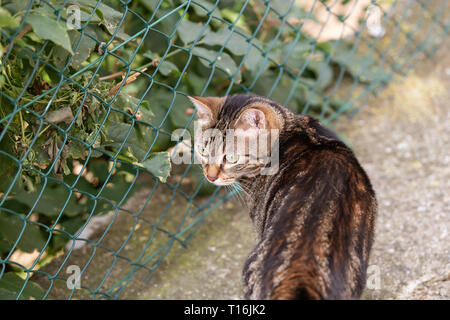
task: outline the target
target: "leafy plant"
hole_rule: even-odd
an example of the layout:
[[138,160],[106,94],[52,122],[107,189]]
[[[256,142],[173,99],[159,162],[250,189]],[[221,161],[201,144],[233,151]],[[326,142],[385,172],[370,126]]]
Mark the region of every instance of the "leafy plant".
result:
[[[145,169],[162,181],[166,180],[170,172],[168,152],[151,153],[151,147],[156,133],[150,124],[154,116],[147,100],[141,100],[123,90],[138,74],[134,73],[125,82],[102,81],[101,76],[88,68],[76,75],[83,65],[94,58],[94,50],[102,50],[100,41],[81,36],[78,31],[68,30],[49,7],[43,4],[35,4],[27,10],[16,2],[5,2],[0,12],[2,63],[0,81],[1,94],[0,101],[0,173],[5,177],[0,184],[0,195],[2,199],[0,210],[0,254],[3,259],[16,250],[31,253],[37,250],[49,254],[56,254],[86,222],[93,215],[100,215],[114,209],[113,205],[130,196],[141,186],[133,180],[139,167]],[[107,37],[120,12],[102,4],[95,14],[101,17],[101,25],[91,26],[100,36]],[[0,290],[9,290],[13,276],[6,272],[0,283]],[[112,72],[106,61],[104,72]],[[19,28],[21,20],[26,21],[21,32]],[[15,270],[14,265],[8,265],[8,270]],[[94,2],[79,1],[86,4]],[[63,3],[53,2],[55,6]]]

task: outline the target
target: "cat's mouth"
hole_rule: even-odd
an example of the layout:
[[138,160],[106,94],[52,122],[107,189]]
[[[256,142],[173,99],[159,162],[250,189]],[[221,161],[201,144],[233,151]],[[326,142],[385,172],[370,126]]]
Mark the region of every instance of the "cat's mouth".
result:
[[209,182],[219,186],[223,186],[230,185],[234,183],[236,179],[228,177],[221,172],[220,168],[218,168],[211,166],[206,166],[206,167],[203,172],[206,178]]
[[226,179],[226,180],[219,178],[213,181],[211,181],[207,176],[208,181],[216,185],[220,186],[224,186],[233,184],[235,181],[235,179]]
[[206,179],[211,183],[212,183],[219,186],[224,186],[233,184],[235,181],[235,179],[233,178],[224,178],[220,176],[216,177],[212,177],[207,174],[205,174]]

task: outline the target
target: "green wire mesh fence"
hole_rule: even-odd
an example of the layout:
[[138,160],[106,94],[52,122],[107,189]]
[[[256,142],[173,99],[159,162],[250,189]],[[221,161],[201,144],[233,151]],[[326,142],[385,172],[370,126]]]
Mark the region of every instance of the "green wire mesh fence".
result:
[[[190,164],[171,166],[170,154],[184,150],[179,137],[171,134],[177,128],[191,133],[195,114],[186,95],[220,96],[246,92],[268,96],[295,111],[314,115],[330,126],[342,115],[351,115],[361,107],[369,96],[378,92],[397,74],[405,74],[422,58],[433,54],[449,33],[448,1],[299,0],[295,1],[163,0],[76,0],[2,1],[0,10],[0,174],[4,177],[0,183],[0,299],[94,298],[112,299],[124,296],[124,289],[147,283],[171,249],[177,245],[186,247],[208,213],[235,193],[226,193],[206,183],[198,166]],[[102,226],[94,232],[93,225]]]

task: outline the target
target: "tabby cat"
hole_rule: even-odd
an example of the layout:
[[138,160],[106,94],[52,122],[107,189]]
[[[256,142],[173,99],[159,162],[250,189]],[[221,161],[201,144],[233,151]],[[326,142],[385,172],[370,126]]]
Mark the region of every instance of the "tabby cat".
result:
[[[223,133],[223,139],[208,138],[195,144],[196,156],[200,158],[205,176],[209,181],[218,185],[239,185],[244,192],[250,213],[259,241],[245,263],[243,270],[245,299],[359,299],[365,286],[369,255],[373,240],[376,211],[376,198],[368,177],[349,148],[331,131],[310,116],[296,114],[270,99],[254,95],[235,95],[226,97],[189,97],[196,108],[201,130],[216,129]],[[271,163],[250,161],[252,157],[247,146],[241,154],[235,154],[226,149],[226,132],[230,129],[246,137],[257,135],[264,130],[278,130],[278,170],[273,174],[260,174]],[[217,161],[209,161],[212,154]],[[267,153],[274,152],[272,146]]]

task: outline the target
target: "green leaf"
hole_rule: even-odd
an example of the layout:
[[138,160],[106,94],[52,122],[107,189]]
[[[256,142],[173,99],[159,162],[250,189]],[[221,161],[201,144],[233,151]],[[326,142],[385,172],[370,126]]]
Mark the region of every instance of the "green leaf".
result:
[[68,153],[70,157],[74,159],[78,159],[84,157],[86,154],[86,146],[81,143],[75,140],[71,140],[69,144],[68,145]]
[[27,17],[27,21],[32,27],[37,36],[42,39],[49,40],[62,47],[72,54],[73,54],[70,39],[65,27],[62,22],[56,20],[49,16],[38,14],[32,13]]
[[[96,46],[96,41],[87,36],[86,31],[83,36],[79,32],[75,30],[69,30],[69,34],[71,41],[72,48],[76,48],[76,52],[74,54],[72,59],[71,64],[75,69],[79,69],[82,67],[82,63],[88,58]],[[80,42],[81,35],[82,37]],[[85,28],[88,30],[90,29]]]
[[[158,73],[159,71],[162,75],[167,76],[170,74],[178,75],[180,72],[177,66],[173,63],[167,60],[163,60],[160,64],[159,66]],[[156,55],[150,51],[145,52],[141,55],[151,60],[152,61],[153,61],[160,58]]]
[[149,158],[141,163],[147,170],[157,177],[158,177],[160,181],[165,182],[170,173],[171,169],[171,164],[168,152],[157,152],[151,154]]
[[0,28],[8,27],[9,28],[16,28],[19,26],[19,22],[15,19],[12,16],[6,9],[2,8],[0,8]]
[[217,5],[213,12],[210,11],[214,8],[214,4],[211,3],[206,0],[195,0],[195,4],[193,1],[191,5],[197,15],[204,17],[208,16],[209,12],[211,12],[210,15],[214,16],[212,17],[222,18],[222,15]]
[[138,109],[139,116],[139,120],[143,121],[148,122],[155,116],[150,109],[148,101],[144,100],[142,102],[138,99],[128,94],[122,92],[121,91],[112,105],[112,107],[128,112],[130,114],[134,113]]
[[[72,236],[82,227],[86,220],[79,217],[73,217],[63,221],[59,223],[58,230],[62,230],[72,235]],[[53,252],[54,252],[64,247],[71,238],[64,233],[60,232],[54,232],[52,239],[52,248]]]
[[10,13],[14,15],[25,12],[26,11],[28,6],[29,6],[29,2],[27,1],[5,1],[3,0],[1,4],[1,6],[8,10]]
[[169,61],[163,61],[160,66],[159,69],[159,71],[162,75],[167,76],[170,74],[175,74],[179,73],[179,70],[177,66],[171,62]]
[[4,254],[2,253],[7,253],[11,250],[11,246],[10,243],[5,240],[1,240],[0,238],[0,255]]
[[[99,23],[101,20],[95,12],[92,14],[92,12],[93,11],[88,8],[84,7],[81,7],[80,13],[81,21],[84,22],[88,21],[91,24]],[[92,15],[91,17],[91,13]]]
[[[9,142],[9,138],[5,137],[1,142],[0,140],[0,149],[3,153],[1,153],[0,154],[0,176],[4,177],[5,176],[10,176],[14,172],[13,167],[15,167],[15,163],[13,159],[10,157],[3,154],[4,153],[6,153],[12,155],[14,154],[13,142]],[[1,181],[0,183],[0,187],[2,185]],[[1,191],[3,189],[1,188],[0,188]]]
[[152,51],[148,50],[148,51],[143,53],[142,56],[151,60],[151,61],[158,58]]
[[262,72],[269,68],[270,64],[268,59],[266,64],[264,61],[265,57],[262,54],[262,52],[253,46],[252,47],[244,63],[245,68],[249,70],[253,75],[256,75],[259,71],[261,67],[262,67],[261,73]]
[[101,2],[98,8],[103,14],[103,19],[102,24],[104,24],[110,34],[113,35],[117,31],[116,36],[122,40],[126,41],[131,37],[124,32],[124,23],[119,27],[121,21],[124,13],[119,12],[108,6],[102,3]]
[[290,21],[286,18],[304,19],[309,15],[309,19],[317,22],[317,20],[314,16],[300,6],[300,2],[295,2],[293,6],[291,6],[291,1],[274,1],[270,3],[270,4],[272,8],[273,9],[277,11],[280,16],[285,16],[287,21]]
[[188,121],[191,116],[187,114],[186,113],[186,109],[191,107],[191,103],[183,96],[179,95],[177,95],[176,100],[175,98],[174,104],[169,114],[171,121],[175,128],[184,128],[186,125]]
[[[182,42],[186,44],[193,42],[200,34],[203,28],[202,24],[195,23],[188,20],[182,20],[179,25],[177,29],[178,34]],[[209,27],[208,26],[205,30],[205,34],[209,31]],[[201,34],[200,38],[203,36]]]
[[130,199],[136,191],[137,191],[144,185],[138,182],[133,184],[133,180],[135,175],[125,171],[126,170],[120,170],[115,173],[108,181],[100,194],[101,198],[108,199],[110,202],[102,201],[96,205],[95,211],[96,215],[103,214],[113,209],[113,208],[109,202],[116,203],[122,202],[126,203],[127,199]]
[[[96,0],[92,3],[93,2],[80,3],[84,1],[73,0],[69,3],[77,4],[80,9],[80,18],[81,22],[87,22],[91,24],[97,24],[101,22],[100,18],[97,14],[97,12],[93,12],[93,8],[95,7],[95,2],[97,2]],[[61,10],[60,13],[63,18],[67,20],[71,18],[68,14],[73,14],[71,11],[67,10]],[[92,18],[91,16],[92,13]]]
[[[74,185],[73,191],[82,193],[95,195],[96,194],[98,190],[96,189],[92,183],[88,182],[84,176],[78,177],[78,175],[70,174],[66,176],[64,176],[64,182],[68,184],[69,185]],[[107,168],[108,164],[104,161],[98,161],[103,164],[103,166]],[[88,172],[91,172],[89,168],[88,167]]]
[[301,70],[307,57],[309,57],[313,47],[311,43],[305,39],[296,43],[292,49],[292,45],[286,45],[283,43],[278,43],[273,52],[270,56],[272,58],[278,63],[282,63],[289,53],[289,57],[285,63],[286,66],[294,72],[297,73]]
[[380,81],[384,78],[389,76],[381,70],[372,56],[364,56],[352,51],[352,44],[340,41],[334,50],[331,55],[331,60],[338,64],[340,66],[346,69],[346,71],[356,78],[362,82],[369,83],[375,81]]
[[[25,280],[21,278],[16,274],[12,272],[7,272],[9,273],[4,273],[0,280],[0,300],[12,300],[17,299],[17,296],[24,286]],[[26,285],[19,298],[19,299],[24,300],[40,300],[44,295],[44,290],[37,284],[31,281],[27,281]]]
[[[244,37],[239,34],[235,32],[231,33],[231,32],[226,26],[216,32],[210,31],[207,33],[203,39],[204,44],[213,46],[216,45],[223,46],[228,38],[230,38],[226,44],[226,48],[236,55],[242,55],[246,54],[249,49],[249,44]],[[239,30],[243,33],[245,31]]]
[[315,75],[318,80],[318,86],[321,90],[329,86],[333,80],[333,71],[329,64],[323,61],[315,60],[310,60],[307,67],[308,69],[313,71]]
[[247,24],[245,15],[241,15],[239,14],[239,10],[235,10],[231,8],[223,8],[222,10],[221,8],[221,13],[224,18],[230,22],[231,22],[236,26],[249,31]]
[[160,2],[160,0],[139,0],[139,1],[147,10],[151,11],[155,11],[158,6],[158,5]]
[[100,183],[104,183],[108,177],[109,173],[108,166],[107,162],[103,161],[90,161],[87,167],[88,171],[92,172],[97,179],[98,177],[98,179]]
[[306,104],[309,100],[309,103],[313,106],[322,106],[325,102],[325,100],[322,94],[316,91],[308,90],[308,94],[306,100]]
[[210,63],[215,60],[215,65],[229,76],[231,76],[237,71],[236,75],[234,77],[236,81],[241,80],[241,75],[237,68],[236,64],[232,58],[228,54],[223,52],[222,52],[219,57],[219,53],[215,51],[206,49],[202,47],[195,47],[192,51],[193,54],[200,57],[200,62],[207,67],[211,68]]
[[208,80],[195,73],[190,73],[189,77],[185,77],[186,81],[188,82],[190,93],[196,95],[200,95],[204,89],[205,85]]
[[0,255],[3,255],[3,253],[8,253],[11,249],[11,245],[8,241],[0,239]]
[[0,211],[0,233],[9,243],[14,244],[16,240],[20,237],[17,247],[21,250],[27,252],[32,252],[36,249],[41,251],[46,242],[40,228],[36,225],[29,222],[26,223],[26,227],[22,235],[20,236],[25,222],[17,216],[7,213],[3,211]]
[[[50,217],[57,216],[64,207],[63,214],[67,216],[74,216],[84,212],[86,207],[77,202],[77,199],[75,194],[70,195],[70,192],[63,185],[56,183],[48,183],[40,198],[39,196],[41,191],[42,185],[38,187],[36,191],[30,193],[23,190],[16,195],[15,200],[19,201],[24,204],[28,205],[31,208],[37,200],[38,202],[35,207],[34,211]],[[66,204],[68,197],[69,199]]]
[[151,101],[151,108],[155,115],[155,116],[150,122],[153,126],[157,127],[161,126],[161,130],[154,145],[152,149],[154,151],[166,150],[171,144],[170,135],[162,133],[165,132],[170,132],[174,129],[171,122],[167,119],[163,122],[162,122],[166,115],[168,107],[170,104],[167,100],[168,93],[161,89],[159,93],[156,88],[152,93],[148,99]]
[[100,2],[99,4],[97,0],[76,0],[74,1],[82,6],[85,6],[93,8],[97,8],[94,16],[96,20],[98,16],[100,20],[100,24],[103,24],[111,35],[115,34],[116,37],[122,40],[127,40],[131,37],[124,32],[124,23],[119,27],[121,21],[123,16],[123,13],[116,10],[105,4]]
[[[138,160],[143,159],[147,151],[148,143],[143,143],[139,137],[137,133],[136,127],[133,127],[130,132],[131,125],[123,123],[118,123],[113,125],[108,129],[106,137],[109,142],[104,145],[113,147],[117,149],[122,145],[123,141],[127,140],[126,141],[124,147],[122,148],[122,152],[130,152],[133,157]],[[152,140],[151,133],[149,133],[147,128],[145,128],[147,132],[145,134],[149,136],[149,140]]]
[[108,129],[107,136],[106,136],[108,141],[112,141],[120,146],[121,142],[122,144],[125,139],[129,139],[126,141],[129,141],[133,139],[134,132],[133,131],[130,124],[120,123],[117,124],[112,126]]

